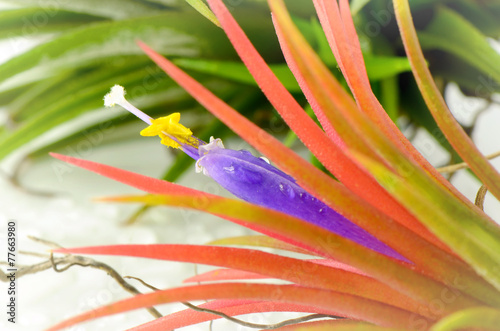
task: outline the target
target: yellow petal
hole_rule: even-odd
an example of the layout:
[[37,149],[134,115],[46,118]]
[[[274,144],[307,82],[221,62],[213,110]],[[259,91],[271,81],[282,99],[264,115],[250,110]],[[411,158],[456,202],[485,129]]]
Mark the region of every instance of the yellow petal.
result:
[[173,113],[171,115],[152,120],[152,124],[148,127],[142,130],[140,133],[143,136],[152,136],[159,135],[162,140],[161,143],[167,146],[180,149],[181,145],[172,139],[168,135],[176,138],[179,142],[192,145],[196,143],[196,139],[192,137],[192,131],[188,128],[179,123],[180,119],[180,113]]

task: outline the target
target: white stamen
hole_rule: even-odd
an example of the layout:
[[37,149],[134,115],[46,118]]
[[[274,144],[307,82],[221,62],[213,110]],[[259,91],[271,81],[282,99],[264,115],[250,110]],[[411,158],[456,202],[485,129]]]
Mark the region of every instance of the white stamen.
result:
[[202,173],[206,176],[210,176],[207,169],[202,166],[201,167],[200,161],[204,158],[202,157],[196,161],[195,166],[195,172],[198,173]]
[[224,149],[223,141],[219,138],[214,138],[213,135],[210,139],[209,143],[204,145],[199,145],[198,150],[200,158],[196,161],[195,165],[195,169],[196,173],[204,172],[203,173],[204,175],[209,176],[207,169],[203,167],[200,163],[204,156],[210,152],[210,151],[218,149]]
[[104,96],[104,105],[107,107],[112,107],[116,104],[121,106],[148,124],[151,125],[152,118],[138,109],[127,101],[124,96],[126,92],[122,86],[118,85],[114,85],[109,93]]
[[104,105],[107,107],[113,107],[117,103],[119,104],[125,101],[124,94],[125,96],[125,91],[123,87],[119,85],[114,85],[109,93],[104,96]]
[[197,160],[195,164],[195,172],[198,173],[203,173],[204,175],[208,176],[208,172],[207,171],[204,167],[200,165],[200,160],[203,158],[201,158]]
[[214,138],[212,135],[208,144],[202,145],[199,146],[198,151],[200,156],[204,156],[205,155],[211,151],[217,149],[224,149],[224,146],[222,140],[219,138],[214,139]]
[[270,163],[269,159],[265,158],[267,157],[261,156],[260,159],[261,159],[267,163],[270,164]]

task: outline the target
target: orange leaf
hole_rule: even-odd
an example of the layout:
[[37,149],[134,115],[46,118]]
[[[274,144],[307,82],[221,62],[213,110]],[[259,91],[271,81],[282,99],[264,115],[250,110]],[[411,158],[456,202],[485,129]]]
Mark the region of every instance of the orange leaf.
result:
[[241,284],[227,283],[225,284],[218,284],[200,285],[163,290],[126,299],[107,306],[101,307],[66,320],[46,330],[51,331],[63,329],[82,322],[101,317],[145,307],[166,303],[184,301],[215,299],[240,299],[269,300],[310,306],[327,311],[330,315],[340,315],[366,321],[380,325],[407,328],[411,328],[415,320],[431,323],[425,318],[388,305],[346,294],[339,293],[332,291],[301,287],[294,285]]
[[[272,301],[227,300],[215,300],[201,305],[197,307],[218,311],[230,316],[235,316],[253,313],[274,312],[298,312],[324,314],[328,314],[328,311],[309,306]],[[148,323],[130,329],[127,331],[162,331],[175,329],[221,318],[221,317],[210,313],[202,312],[198,312],[191,309],[186,309],[157,319]]]
[[329,266],[327,262],[321,263],[290,258],[254,250],[235,248],[211,246],[181,245],[158,245],[124,245],[102,246],[59,249],[53,251],[60,253],[113,255],[159,259],[164,260],[198,263],[231,268],[255,273],[273,278],[283,279],[304,286],[327,289],[354,295],[364,298],[375,300],[417,313],[426,310],[414,301],[372,278],[341,269]]
[[[378,150],[380,146],[374,146],[371,137],[383,135],[357,107],[309,45],[294,25],[281,0],[269,0],[273,14],[273,21],[287,62],[309,100],[314,100],[318,112],[322,113],[331,123],[335,123],[340,127],[339,132],[345,140],[349,148],[381,162],[385,161],[373,150]],[[340,162],[344,163],[346,167],[340,167],[339,171],[332,171],[348,188],[383,212],[421,236],[443,249],[449,251],[447,247],[443,244],[389,194],[353,159],[341,152]],[[343,168],[348,168],[356,176],[344,176],[342,172]],[[373,134],[366,134],[371,130]],[[364,143],[361,149],[360,142]]]
[[[275,162],[296,179],[303,188],[320,199],[341,214],[376,237],[380,240],[432,274],[436,273],[435,264],[444,268],[439,271],[441,278],[446,276],[452,270],[459,270],[461,274],[466,266],[455,258],[412,232],[377,209],[307,162],[295,153],[284,146],[276,139],[239,114],[234,110],[193,79],[176,67],[172,63],[143,44],[141,45],[145,52],[163,69],[195,98],[209,110],[225,122],[229,127]],[[430,263],[430,259],[440,262]],[[218,17],[223,26],[224,20]]]

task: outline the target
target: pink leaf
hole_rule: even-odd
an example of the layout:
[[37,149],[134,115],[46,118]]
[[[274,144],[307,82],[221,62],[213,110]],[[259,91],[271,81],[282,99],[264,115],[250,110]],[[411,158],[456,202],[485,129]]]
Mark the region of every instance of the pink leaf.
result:
[[[156,244],[158,245],[125,245],[103,246],[72,248],[54,250],[54,252],[80,254],[99,254],[149,258],[205,264],[241,270],[280,279],[286,280],[303,286],[318,287],[348,293],[398,306],[411,311],[417,312],[420,306],[414,301],[372,278],[344,269],[357,270],[337,262],[316,260],[311,261],[295,259],[254,250],[227,247],[209,246]],[[345,269],[336,268],[340,266]]]
[[228,284],[217,284],[201,285],[170,289],[140,295],[114,303],[110,305],[98,308],[66,320],[46,330],[51,331],[59,330],[88,320],[141,308],[148,307],[164,303],[184,301],[215,299],[242,299],[278,301],[288,303],[311,306],[325,311],[329,314],[347,316],[352,318],[366,321],[380,325],[409,328],[415,317],[424,322],[431,323],[428,319],[388,305],[350,295],[324,290],[288,285],[244,284],[226,283]]
[[[254,313],[273,312],[298,312],[309,313],[328,314],[328,311],[315,308],[310,306],[268,301],[228,300],[216,300],[197,306],[199,307],[218,311],[230,316],[235,316]],[[163,317],[137,327],[131,329],[128,331],[161,331],[179,328],[221,318],[221,317],[213,314],[195,311],[190,309],[186,309]]]
[[[187,283],[204,282],[226,280],[261,279],[270,278],[260,274],[246,271],[231,269],[217,269],[215,270],[209,271],[198,275],[187,278],[182,282]],[[335,261],[327,259],[310,259],[305,261],[316,263],[334,268],[343,270],[361,275],[367,276],[366,274],[359,270],[348,265]]]

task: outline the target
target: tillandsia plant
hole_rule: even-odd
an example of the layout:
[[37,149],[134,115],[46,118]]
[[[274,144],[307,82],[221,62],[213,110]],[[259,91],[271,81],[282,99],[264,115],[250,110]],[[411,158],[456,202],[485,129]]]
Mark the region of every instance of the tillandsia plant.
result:
[[[135,44],[135,40],[142,40],[162,54],[171,57],[175,64],[189,71],[200,82],[263,129],[283,124],[265,98],[261,97],[256,84],[219,28],[217,19],[202,1],[166,0],[112,0],[96,4],[96,0],[68,1],[2,0],[13,7],[0,10],[0,38],[20,54],[0,65],[0,106],[5,106],[6,121],[0,123],[0,161],[18,151],[24,165],[44,159],[49,151],[86,157],[83,145],[102,146],[133,136],[132,117],[120,112],[90,112],[101,107],[100,98],[116,81],[127,87],[129,99],[153,116],[160,116],[167,109],[197,116],[198,121],[193,128],[201,138],[216,133],[223,138],[233,133],[214,119],[203,131],[198,128],[207,122],[206,112],[150,62]],[[434,78],[442,91],[447,82],[455,82],[464,93],[489,101],[492,94],[499,91],[500,74],[497,64],[500,58],[486,40],[500,36],[500,7],[497,0],[479,1],[464,0],[446,1],[412,0],[411,5],[420,42]],[[451,163],[460,162],[460,157],[455,153],[428,111],[411,76],[409,61],[404,57],[391,0],[352,0],[351,10],[361,43],[369,80],[375,94],[393,121],[403,116],[412,125],[424,128],[452,155]],[[306,102],[297,83],[282,56],[264,0],[239,0],[228,3],[232,12],[255,46],[284,85],[304,107]],[[341,84],[345,84],[314,11],[312,1],[285,0],[294,21],[304,36]],[[164,179],[172,181],[178,178],[192,161],[179,153],[175,162],[166,165]],[[5,170],[21,185],[25,185],[18,170]],[[36,40],[35,47],[22,51],[32,37]],[[53,139],[38,139],[51,129]],[[34,140],[38,140],[35,148],[22,150]],[[208,18],[202,20],[191,5]],[[87,121],[73,121],[85,113]],[[71,121],[71,129],[57,130]],[[466,128],[470,135],[472,130],[471,126]]]
[[[180,123],[179,113],[153,119],[125,101],[123,87],[115,86],[105,98],[106,105],[119,104],[149,124],[142,135],[159,135],[165,145],[180,149],[196,161],[196,169],[209,176],[241,200],[220,197],[97,163],[58,154],[52,156],[145,191],[148,195],[111,197],[103,200],[115,202],[138,202],[148,205],[168,205],[205,211],[259,232],[264,235],[223,239],[208,245],[122,245],[57,249],[56,253],[102,254],[199,263],[226,268],[190,279],[204,284],[160,290],[114,303],[74,317],[54,326],[49,330],[58,330],[90,319],[171,302],[195,300],[213,300],[201,306],[233,316],[252,312],[288,310],[319,313],[337,318],[289,326],[285,329],[324,330],[346,329],[415,330],[496,329],[500,322],[500,227],[477,206],[468,200],[425,160],[397,128],[373,93],[348,1],[313,0],[323,31],[352,95],[347,92],[300,33],[281,0],[269,0],[274,25],[285,59],[313,110],[319,126],[304,110],[266,64],[221,0],[208,0],[210,8],[252,76],[283,119],[333,177],[315,167],[225,103],[206,88],[144,43],[137,43],[149,57],[202,105],[271,161],[243,151],[225,149],[220,139],[201,140]],[[404,46],[416,81],[431,114],[453,148],[496,198],[500,198],[500,175],[477,150],[463,130],[454,120],[428,70],[415,30],[407,0],[394,0],[394,9]],[[215,315],[187,310],[160,318],[136,328],[142,330],[174,329],[219,317]],[[225,247],[230,244],[270,247],[313,255],[314,259],[291,258],[254,249]],[[286,280],[289,284],[230,282],[257,278]]]

